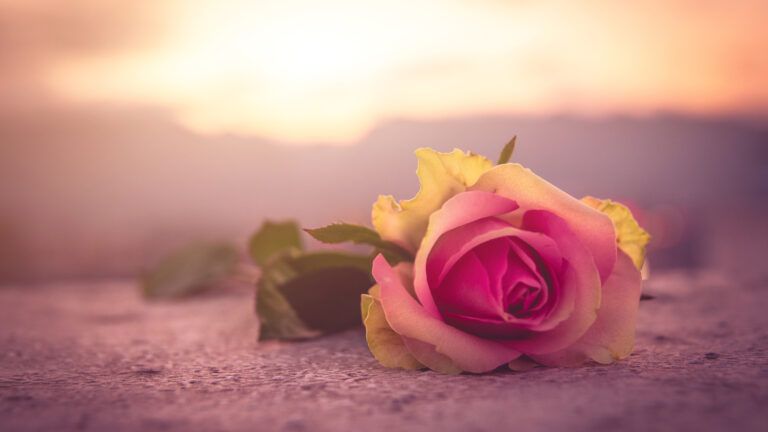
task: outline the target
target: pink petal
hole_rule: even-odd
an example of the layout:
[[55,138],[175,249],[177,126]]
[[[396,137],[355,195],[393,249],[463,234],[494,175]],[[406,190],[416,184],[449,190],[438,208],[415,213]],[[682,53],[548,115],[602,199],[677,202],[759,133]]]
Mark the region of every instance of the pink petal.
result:
[[634,345],[636,318],[641,290],[641,275],[634,265],[630,257],[623,252],[619,251],[616,265],[612,274],[609,278],[602,290],[602,303],[595,322],[586,333],[574,346],[560,352],[534,357],[537,361],[545,365],[560,366],[566,366],[577,365],[583,362],[586,358],[590,358],[600,363],[607,364],[619,359],[627,357],[631,352]]
[[526,337],[530,334],[528,319],[516,319],[514,318],[509,321],[505,321],[498,318],[493,319],[448,312],[444,314],[446,322],[469,333],[480,337],[502,341],[512,340]]
[[506,236],[500,231],[510,227],[508,223],[500,219],[492,217],[487,217],[448,231],[437,239],[428,255],[426,265],[428,287],[437,287],[448,273],[456,262],[470,251],[476,248],[481,244]]
[[[540,276],[536,274],[536,269],[532,269],[528,267],[523,259],[519,257],[519,249],[513,249],[513,242],[510,242],[508,254],[504,257],[508,264],[507,270],[499,282],[500,288],[507,288],[518,284],[522,284],[530,286],[537,286],[540,282]],[[510,294],[502,290],[502,296]]]
[[[511,247],[515,260],[519,261],[532,277],[520,278],[515,278],[515,274],[511,272],[505,277],[504,283],[508,286],[513,286],[520,283],[530,287],[536,287],[540,288],[541,299],[538,306],[532,309],[546,313],[551,312],[552,306],[551,297],[556,305],[565,306],[559,299],[559,280],[564,264],[562,257],[551,239],[544,237],[548,242],[538,241],[533,244],[547,245],[552,244],[554,249],[549,252],[550,256],[546,259],[535,259],[529,254],[533,253],[538,257],[542,256],[526,242],[521,245],[519,240],[512,243]],[[544,324],[544,329],[537,325],[534,330],[549,330],[560,322],[548,320]],[[543,276],[547,273],[549,280]]]
[[[554,352],[570,346],[583,336],[595,320],[600,303],[601,284],[599,275],[589,250],[583,245],[563,219],[547,211],[527,211],[523,218],[523,229],[541,233],[556,240],[564,258],[569,264],[560,277],[560,304],[552,319],[564,319],[554,329],[544,332],[534,333],[523,339],[505,342],[507,346],[517,349],[526,354],[542,354]],[[573,309],[569,310],[570,298],[574,302]]]
[[[534,285],[545,284],[541,289],[548,290],[547,283],[532,274],[536,269],[530,270],[516,254],[526,252],[512,252],[510,248],[514,242],[506,236],[482,244],[468,252],[455,264],[439,287],[433,289],[434,297],[446,322],[456,327],[481,337],[497,339],[507,339],[525,337],[532,330],[549,330],[560,322],[550,323],[545,312],[524,318],[517,318],[507,313],[503,303],[503,296],[493,296],[502,288],[496,287],[488,292],[468,288],[486,281],[498,284],[502,283],[500,275],[504,274],[503,281],[507,286],[522,282]],[[496,280],[492,281],[484,276],[477,282],[468,282],[473,280],[473,272],[479,273],[492,268],[494,261],[503,264],[516,263],[510,269],[500,268],[490,272],[496,274]]]
[[487,217],[506,214],[518,208],[517,202],[491,192],[475,191],[459,193],[444,203],[442,207],[430,216],[428,228],[416,255],[414,266],[414,285],[416,294],[427,313],[435,317],[440,316],[429,288],[426,267],[427,259],[436,241],[445,233],[453,229]]
[[562,266],[562,256],[555,241],[543,234],[536,232],[527,231],[513,227],[508,222],[492,217],[488,217],[467,224],[446,233],[437,240],[428,254],[426,272],[429,276],[426,281],[427,288],[438,286],[454,264],[465,254],[482,244],[498,238],[509,237],[516,237],[530,245],[532,249],[538,253],[550,268],[557,272]]
[[459,374],[463,370],[458,366],[448,357],[438,352],[433,345],[410,338],[406,337],[401,337],[410,354],[422,364],[432,370],[447,374]]
[[[463,256],[455,265],[439,286],[432,289],[433,296],[441,313],[450,312],[490,318],[500,318],[503,313],[500,299],[491,288],[489,276],[484,264],[473,250]],[[503,252],[504,257],[508,251],[507,247]]]
[[[427,260],[428,285],[432,293],[433,299],[443,290],[442,286],[448,274],[452,273],[453,266],[467,254],[477,250],[483,250],[489,243],[508,239],[507,247],[514,250],[514,256],[499,254],[498,259],[507,259],[507,266],[512,262],[519,264],[510,268],[502,281],[495,281],[490,285],[499,292],[501,283],[510,286],[517,282],[523,282],[533,286],[551,286],[557,289],[564,262],[558,246],[554,240],[541,233],[514,228],[507,222],[497,218],[490,217],[478,220],[447,232],[436,242]],[[535,330],[549,330],[566,317],[557,315],[551,319],[508,320]],[[559,310],[563,313],[569,313],[573,308],[574,296],[565,295],[558,300]],[[541,275],[539,265],[545,265],[552,277],[552,283],[548,284]],[[456,308],[452,312],[470,316],[477,316],[478,314],[466,311],[460,312]],[[483,266],[486,270],[491,261],[486,258]],[[499,311],[500,323],[505,311],[502,307]],[[497,292],[497,297],[503,300],[503,293]],[[535,261],[529,253],[533,253],[538,257]],[[478,316],[490,317],[488,313],[482,313]],[[443,311],[444,305],[440,304],[439,310]],[[461,279],[461,275],[455,274],[456,279]],[[552,308],[547,308],[547,314]]]
[[502,238],[486,242],[473,249],[473,251],[484,265],[488,276],[492,295],[500,302],[503,299],[502,278],[509,270],[509,259],[508,261],[510,242],[507,238],[501,239]]
[[412,297],[408,294],[399,277],[380,254],[373,262],[373,275],[381,289],[381,302],[388,322],[394,331],[402,336],[433,345],[438,353],[445,355],[463,370],[478,373],[490,371],[518,357],[520,353],[516,350],[499,343],[474,336],[448,325],[440,319],[434,317]]
[[[541,294],[544,298],[534,310],[539,312],[533,316],[529,329],[535,331],[549,331],[558,325],[570,315],[575,306],[575,296],[572,291],[564,292],[560,281],[568,264],[563,259],[558,249],[556,253],[559,260],[556,264],[539,264],[519,245],[515,243],[512,247],[518,257],[536,278],[535,283],[528,285],[544,287]],[[549,282],[541,274],[549,268]],[[553,259],[550,257],[547,261],[551,263]],[[504,281],[511,284],[512,280]],[[532,232],[528,234],[541,234]],[[554,267],[557,271],[550,270]],[[545,267],[540,269],[540,265]],[[551,241],[548,237],[543,236]]]
[[[486,313],[478,313],[481,307],[469,308],[462,308],[460,303],[451,308],[446,308],[441,293],[445,289],[445,285],[452,283],[451,277],[458,273],[458,278],[464,273],[461,265],[464,261],[463,257],[437,290],[435,297],[446,322],[456,327],[481,337],[495,339],[507,339],[524,338],[537,331],[549,330],[557,326],[562,319],[555,321],[550,320],[546,311],[527,317],[518,318],[506,312],[502,303],[496,316]],[[531,275],[531,271],[519,258],[516,253],[508,249],[509,256],[498,254],[492,259],[498,259],[499,255],[509,263],[518,263],[509,269],[503,279],[505,284],[510,285],[512,279],[517,283],[526,282],[533,284],[545,283],[542,289],[547,290],[546,282],[540,281]],[[471,251],[468,255],[480,255],[476,252],[485,249],[485,246],[495,243],[502,243],[509,238],[500,238],[483,244]],[[552,288],[557,289],[560,283],[556,283]],[[493,307],[497,307],[497,300],[494,299]],[[512,245],[513,241],[508,241],[508,245]],[[516,274],[520,276],[518,281]],[[471,299],[474,303],[477,299]],[[573,304],[571,300],[571,311]]]
[[559,216],[568,222],[569,227],[594,258],[601,280],[605,281],[611,273],[616,260],[616,237],[613,224],[607,216],[574,198],[536,175],[531,171],[517,164],[499,165],[484,173],[470,189],[472,191],[488,191],[515,200],[522,210],[540,209],[549,211]]

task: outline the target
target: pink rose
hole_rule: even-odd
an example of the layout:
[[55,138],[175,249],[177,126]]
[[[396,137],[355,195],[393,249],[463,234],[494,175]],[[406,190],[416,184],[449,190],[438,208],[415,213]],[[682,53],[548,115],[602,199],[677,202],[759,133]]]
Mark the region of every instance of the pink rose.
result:
[[638,226],[625,206],[592,198],[577,200],[516,163],[495,166],[483,157],[462,152],[440,153],[430,149],[417,150],[421,188],[415,198],[398,203],[390,196],[381,196],[372,210],[373,223],[380,236],[414,253],[416,262],[391,266],[380,254],[373,263],[373,275],[377,283],[362,300],[363,317],[372,354],[386,367],[427,368],[448,373],[491,371],[504,364],[518,370],[535,363],[553,366],[575,366],[589,359],[606,364],[628,356],[633,349],[636,317],[641,288],[640,268],[648,235]]

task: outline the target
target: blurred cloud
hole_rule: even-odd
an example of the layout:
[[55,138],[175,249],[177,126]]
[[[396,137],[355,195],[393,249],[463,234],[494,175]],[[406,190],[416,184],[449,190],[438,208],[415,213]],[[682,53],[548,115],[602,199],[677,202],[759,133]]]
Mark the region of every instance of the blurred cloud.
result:
[[354,142],[380,122],[395,118],[434,119],[472,115],[573,113],[586,116],[616,114],[644,115],[664,111],[712,115],[736,115],[765,118],[768,105],[768,57],[760,53],[768,52],[768,2],[751,0],[613,2],[592,0],[568,1],[365,1],[333,0],[318,2],[303,0],[259,1],[112,1],[0,0],[0,90],[7,95],[2,104],[108,104],[155,107],[169,111],[182,125],[196,132],[260,135],[289,142]]

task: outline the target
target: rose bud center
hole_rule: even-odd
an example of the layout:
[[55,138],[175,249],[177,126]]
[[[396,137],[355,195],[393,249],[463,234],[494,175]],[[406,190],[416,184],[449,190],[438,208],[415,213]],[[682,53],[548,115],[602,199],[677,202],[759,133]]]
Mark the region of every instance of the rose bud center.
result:
[[[523,337],[533,331],[539,331],[553,328],[558,323],[550,319],[558,308],[560,294],[559,275],[565,267],[565,262],[552,242],[539,234],[521,232],[505,223],[506,227],[484,236],[477,236],[473,226],[463,227],[448,233],[438,240],[428,261],[428,280],[436,305],[446,322],[469,333],[487,338],[510,339]],[[546,245],[546,253],[540,253],[536,248]],[[464,243],[464,238],[475,238],[474,242]],[[496,218],[493,224],[500,224]]]

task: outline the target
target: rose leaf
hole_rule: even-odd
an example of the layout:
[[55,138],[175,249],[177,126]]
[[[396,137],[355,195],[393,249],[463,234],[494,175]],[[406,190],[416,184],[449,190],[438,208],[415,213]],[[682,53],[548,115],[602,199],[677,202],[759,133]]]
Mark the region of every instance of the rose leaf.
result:
[[282,255],[264,268],[264,272],[257,286],[257,310],[262,326],[261,339],[305,339],[350,328],[360,324],[359,306],[358,299],[373,283],[370,272],[371,261],[369,256],[334,252],[314,252],[295,255]]
[[292,221],[277,222],[269,221],[265,221],[257,232],[250,238],[249,249],[252,258],[259,266],[264,267],[270,260],[283,253],[303,250],[303,246],[298,225]]
[[290,304],[280,292],[278,282],[276,282],[273,275],[264,274],[259,281],[257,291],[256,309],[261,324],[260,339],[306,339],[319,336],[320,332],[307,327]]
[[410,253],[395,243],[383,240],[377,232],[370,228],[364,226],[345,223],[336,223],[324,227],[313,229],[303,230],[316,239],[324,243],[335,244],[349,242],[356,244],[360,244],[373,246],[376,250],[384,254],[388,261],[393,265],[399,262],[412,260],[413,258]]
[[141,282],[142,291],[145,297],[153,299],[162,298],[178,298],[201,292],[211,288],[226,278],[234,274],[238,260],[238,252],[234,245],[227,243],[196,243],[177,250],[168,255],[158,264],[143,276]]
[[513,136],[511,140],[504,146],[498,160],[497,165],[505,164],[510,161],[514,151],[517,137]]

